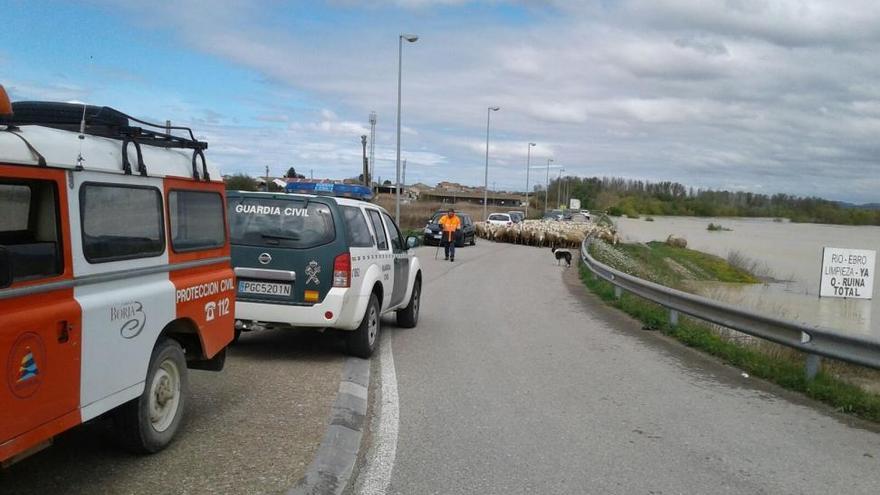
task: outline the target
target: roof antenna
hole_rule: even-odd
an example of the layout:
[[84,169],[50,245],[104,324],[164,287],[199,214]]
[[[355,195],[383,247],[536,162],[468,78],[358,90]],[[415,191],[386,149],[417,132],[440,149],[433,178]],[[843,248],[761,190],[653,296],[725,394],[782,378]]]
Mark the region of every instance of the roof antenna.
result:
[[80,126],[78,138],[80,141],[79,149],[79,153],[77,159],[76,170],[81,171],[85,168],[83,167],[84,159],[82,153],[83,142],[85,138],[85,130],[86,124],[85,120],[86,112],[86,105],[87,104],[83,103],[83,111]]
[[[84,165],[84,160],[82,153],[83,142],[85,138],[86,118],[86,114],[87,106],[85,102],[83,102],[83,111],[81,119],[78,138],[80,141],[79,152],[76,165],[75,170],[80,171],[84,170],[83,163]],[[89,55],[89,69],[94,69],[94,55]]]

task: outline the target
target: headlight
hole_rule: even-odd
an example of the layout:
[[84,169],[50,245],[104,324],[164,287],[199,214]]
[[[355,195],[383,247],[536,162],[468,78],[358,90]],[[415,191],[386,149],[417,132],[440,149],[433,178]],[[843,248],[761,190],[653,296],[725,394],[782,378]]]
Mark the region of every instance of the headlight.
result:
[[426,234],[431,234],[432,232],[430,228],[429,227],[425,227],[424,232]]

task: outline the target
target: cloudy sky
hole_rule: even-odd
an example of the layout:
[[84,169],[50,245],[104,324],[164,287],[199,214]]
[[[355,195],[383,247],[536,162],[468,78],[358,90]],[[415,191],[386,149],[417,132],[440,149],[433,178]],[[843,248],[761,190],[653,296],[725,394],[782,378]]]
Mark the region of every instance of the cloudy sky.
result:
[[880,202],[880,2],[873,0],[621,0],[594,1],[336,0],[320,5],[316,2],[190,0],[137,2],[40,2],[0,0],[0,80],[15,99],[48,99],[109,105],[143,118],[190,125],[210,143],[209,156],[225,172],[260,174],[267,164],[279,175],[290,166],[315,176],[346,177],[360,173],[360,135],[368,132],[368,112],[378,112],[376,176],[394,176],[398,33],[417,33],[421,39],[404,47],[402,156],[408,160],[407,182],[451,180],[477,185],[483,181],[487,105],[502,107],[492,117],[489,183],[500,189],[525,189],[527,143],[533,140],[531,182],[544,182],[546,161],[551,156],[567,175],[606,176],[677,181],[696,187],[790,193],[857,202]]

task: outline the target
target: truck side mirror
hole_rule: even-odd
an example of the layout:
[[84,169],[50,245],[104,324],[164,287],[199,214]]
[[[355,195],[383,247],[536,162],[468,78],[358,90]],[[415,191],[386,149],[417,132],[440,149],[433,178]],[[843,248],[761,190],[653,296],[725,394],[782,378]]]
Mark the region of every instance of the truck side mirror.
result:
[[13,276],[12,258],[6,248],[0,246],[0,289],[8,287],[12,284]]
[[406,240],[407,249],[415,248],[418,244],[418,238],[414,236],[408,236]]

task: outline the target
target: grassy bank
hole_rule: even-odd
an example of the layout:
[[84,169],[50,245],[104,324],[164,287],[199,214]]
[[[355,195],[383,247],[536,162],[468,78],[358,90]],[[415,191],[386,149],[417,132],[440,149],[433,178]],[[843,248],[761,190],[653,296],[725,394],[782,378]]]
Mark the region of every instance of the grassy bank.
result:
[[670,246],[662,242],[650,242],[646,244],[622,244],[612,247],[602,243],[596,243],[593,253],[598,260],[628,273],[672,287],[681,288],[686,280],[727,282],[734,283],[759,283],[759,279],[744,269],[732,265],[722,258],[698,251]]
[[[825,403],[839,410],[871,421],[880,422],[880,395],[867,392],[855,385],[848,383],[825,371],[820,371],[814,380],[807,380],[804,374],[805,354],[765,342],[743,343],[729,338],[726,332],[721,331],[709,324],[689,318],[680,318],[677,326],[670,325],[667,309],[632,294],[624,293],[620,299],[614,298],[614,286],[595,277],[582,265],[581,277],[586,287],[607,303],[638,319],[648,328],[657,330],[678,340],[688,346],[699,349],[743,370],[753,376],[762,378]],[[657,260],[662,251],[645,254],[644,249],[633,246],[621,246],[622,251],[629,250],[646,257],[651,266],[662,272],[667,262]],[[711,265],[719,269],[716,273],[735,278],[742,276],[727,269],[721,269],[713,259]],[[672,276],[680,278],[681,274],[665,274]],[[688,260],[693,260],[692,254],[687,254]]]

